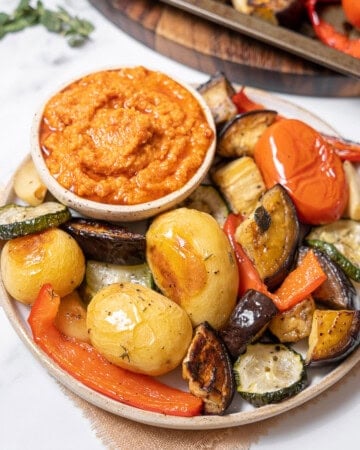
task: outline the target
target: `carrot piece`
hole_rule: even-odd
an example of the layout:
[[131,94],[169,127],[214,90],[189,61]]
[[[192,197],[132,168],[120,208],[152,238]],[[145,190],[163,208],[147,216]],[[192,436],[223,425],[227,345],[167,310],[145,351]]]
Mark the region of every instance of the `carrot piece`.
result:
[[326,280],[327,276],[323,271],[314,252],[310,249],[301,262],[285,279],[281,286],[277,289],[273,298],[274,303],[281,312],[291,308],[297,303],[305,298],[310,294]]
[[109,362],[91,345],[66,336],[55,327],[54,322],[60,303],[60,298],[52,288],[50,284],[43,286],[36,300],[33,305],[28,319],[35,341],[44,352],[48,355],[63,369],[85,385],[105,395],[118,401],[144,410],[176,416],[193,416],[201,414],[202,408],[202,400],[190,394],[166,385],[149,376],[130,372],[114,365]]

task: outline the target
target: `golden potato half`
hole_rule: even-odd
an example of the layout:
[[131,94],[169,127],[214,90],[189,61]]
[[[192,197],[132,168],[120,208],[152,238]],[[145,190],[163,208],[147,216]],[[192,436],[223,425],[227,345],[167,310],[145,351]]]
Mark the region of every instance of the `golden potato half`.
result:
[[17,300],[26,304],[33,304],[42,286],[46,283],[50,283],[55,291],[62,297],[72,292],[82,281],[85,271],[85,258],[77,242],[69,235],[60,229],[52,228],[43,232],[16,238],[6,242],[1,253],[1,274],[4,285],[8,293]]
[[147,260],[157,285],[165,295],[180,304],[189,315],[194,326],[206,321],[216,329],[224,325],[235,306],[238,287],[238,269],[233,251],[225,234],[212,216],[194,209],[180,208],[158,216],[151,225],[147,233]]
[[192,338],[192,325],[187,313],[176,303],[147,287],[129,282],[112,284],[101,289],[92,299],[88,306],[87,319],[87,327],[92,345],[107,359],[120,367],[136,372],[155,376],[164,374],[172,370],[180,364],[185,355]]

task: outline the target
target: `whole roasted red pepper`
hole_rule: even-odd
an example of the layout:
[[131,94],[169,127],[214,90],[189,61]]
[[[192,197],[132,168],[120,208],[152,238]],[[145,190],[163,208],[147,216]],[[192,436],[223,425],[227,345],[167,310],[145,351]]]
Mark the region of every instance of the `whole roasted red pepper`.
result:
[[309,19],[318,38],[325,44],[335,49],[350,55],[356,58],[360,58],[360,39],[351,39],[344,34],[339,32],[330,24],[320,18],[316,10],[316,6],[319,0],[304,0],[305,6],[306,7]]
[[149,376],[130,372],[114,365],[109,362],[91,345],[66,336],[55,327],[54,322],[60,302],[60,298],[54,291],[50,285],[44,285],[32,307],[28,321],[35,341],[44,352],[48,355],[63,369],[85,385],[101,393],[118,401],[144,410],[176,416],[193,416],[201,414],[202,408],[202,400],[188,393],[169,387]]

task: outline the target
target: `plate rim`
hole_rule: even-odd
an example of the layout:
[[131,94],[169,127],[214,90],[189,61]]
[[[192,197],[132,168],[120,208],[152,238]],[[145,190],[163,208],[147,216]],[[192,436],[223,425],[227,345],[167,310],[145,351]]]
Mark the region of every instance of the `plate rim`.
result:
[[[161,428],[184,430],[203,430],[227,428],[253,423],[279,415],[297,407],[313,399],[328,389],[343,378],[360,360],[360,346],[328,373],[318,382],[305,388],[302,392],[282,402],[268,405],[255,409],[230,413],[220,416],[216,415],[210,416],[180,417],[147,411],[118,402],[86,386],[62,369],[45,353],[36,345],[30,334],[30,330],[25,328],[17,303],[6,291],[0,275],[0,304],[3,308],[8,319],[21,340],[49,374],[64,386],[84,400],[106,411],[116,415],[136,422]],[[333,132],[337,133],[335,129],[313,113],[289,101],[263,90],[245,87],[247,94],[256,98],[262,98],[266,100],[276,102],[297,112],[301,112]],[[11,196],[14,196],[12,175],[1,196],[1,205],[5,204]],[[32,157],[28,153],[18,167],[19,167]]]

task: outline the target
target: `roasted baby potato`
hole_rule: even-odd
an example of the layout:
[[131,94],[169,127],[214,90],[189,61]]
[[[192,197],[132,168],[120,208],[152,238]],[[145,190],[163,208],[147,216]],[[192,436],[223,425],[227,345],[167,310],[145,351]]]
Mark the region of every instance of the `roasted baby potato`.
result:
[[194,336],[182,364],[182,370],[183,378],[188,381],[190,392],[204,401],[204,412],[207,414],[223,414],[231,402],[235,391],[235,382],[230,359],[225,346],[215,330],[206,322],[196,326]]
[[245,351],[247,345],[259,338],[266,328],[269,322],[278,312],[278,311],[272,300],[263,293],[250,289],[240,298],[227,323],[220,331],[220,335],[232,357],[236,358]]
[[254,210],[258,203],[261,196],[266,190],[262,176],[257,166],[252,157],[248,156],[244,156],[233,160],[218,167],[213,171],[212,176],[213,180],[218,186],[233,212],[241,214],[246,217]]
[[339,361],[344,358],[357,347],[360,341],[360,311],[350,310],[314,310],[311,332],[309,338],[309,345],[306,360],[307,364],[316,365],[322,365]]
[[259,205],[252,214],[239,225],[234,236],[255,266],[260,276],[271,290],[281,283],[289,272],[292,266],[299,239],[299,224],[295,208],[289,196],[285,190],[281,185],[276,185],[264,193]]
[[26,304],[33,304],[43,284],[50,283],[55,291],[62,297],[66,296],[79,286],[83,279],[85,271],[85,259],[82,251],[76,241],[68,234],[58,228],[52,228],[45,231],[16,238],[6,242],[1,254],[1,274],[4,285],[8,293],[17,300]]
[[55,326],[65,335],[79,340],[85,342],[90,342],[89,336],[87,331],[86,320],[87,310],[77,290],[76,290],[61,299],[60,305],[58,311],[55,321]]
[[216,221],[211,215],[193,209],[179,208],[158,216],[150,226],[146,236],[147,244],[147,260],[156,284],[165,296],[180,304],[189,315],[194,326],[206,321],[216,329],[224,325],[234,308],[237,296],[238,282],[238,269],[233,251],[226,236]]
[[292,343],[297,342],[309,336],[311,329],[312,317],[316,307],[313,298],[310,296],[297,304],[289,310],[280,313],[271,319],[268,327],[271,333],[282,343]]
[[253,156],[255,146],[259,138],[268,126],[270,126],[275,120],[277,116],[277,112],[268,110],[255,110],[240,114],[237,115],[225,124],[219,133],[217,145],[217,153],[224,157],[229,157],[231,158],[243,156]]
[[112,363],[130,371],[156,376],[164,374],[172,370],[180,364],[185,355],[192,338],[192,327],[190,319],[184,310],[174,302],[149,288],[140,285],[129,283],[116,283],[101,289],[92,299],[88,307],[87,320],[87,327],[92,345]]

